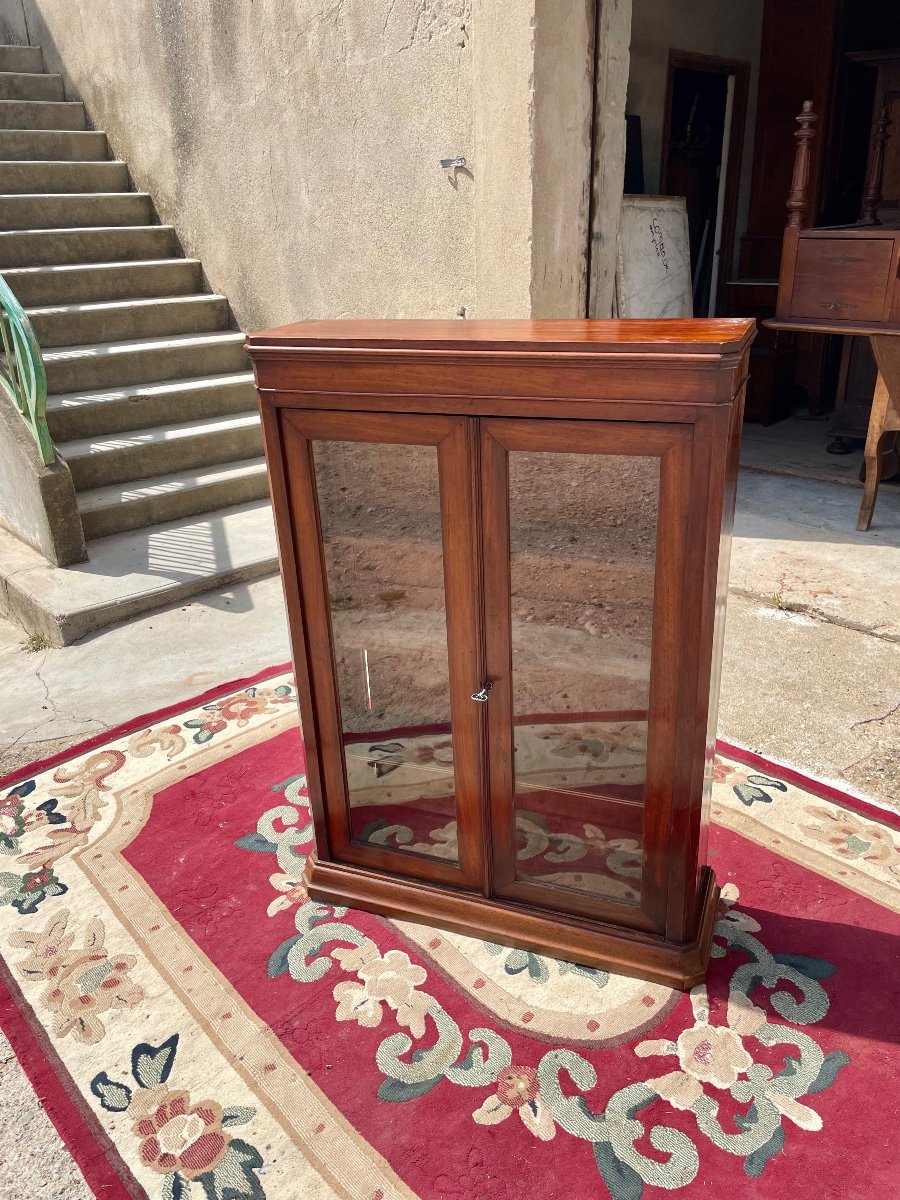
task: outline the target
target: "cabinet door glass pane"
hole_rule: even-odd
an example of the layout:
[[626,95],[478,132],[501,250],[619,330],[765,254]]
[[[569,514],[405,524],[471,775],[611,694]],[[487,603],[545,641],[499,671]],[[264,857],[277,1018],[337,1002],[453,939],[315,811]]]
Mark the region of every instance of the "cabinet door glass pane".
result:
[[512,683],[515,724],[515,783],[517,876],[628,903],[640,902],[656,527],[659,486],[659,459],[650,457],[512,451],[509,461],[512,609]]
[[437,451],[435,447],[334,441],[314,442],[314,461],[330,604],[347,776],[351,838],[358,841],[457,862],[456,808],[450,715],[449,680]]

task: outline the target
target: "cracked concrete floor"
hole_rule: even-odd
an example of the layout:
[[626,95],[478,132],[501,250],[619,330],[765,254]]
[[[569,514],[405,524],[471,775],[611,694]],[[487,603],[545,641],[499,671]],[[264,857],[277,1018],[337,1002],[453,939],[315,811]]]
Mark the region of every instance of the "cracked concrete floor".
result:
[[[881,495],[870,535],[854,532],[859,491],[846,486],[747,473],[742,476],[733,552],[719,726],[721,736],[843,786],[890,808],[900,805],[900,493]],[[28,652],[23,631],[0,620],[0,775],[134,716],[191,697],[216,684],[246,675],[289,658],[279,580],[267,579],[206,596],[111,629],[63,649]],[[54,1130],[16,1060],[0,1040],[0,1196],[14,1200],[38,1197],[90,1200],[91,1194]]]
[[272,578],[206,595],[95,634],[67,647],[30,650],[24,631],[0,619],[0,756],[0,775],[141,714],[194,696],[212,687],[290,659],[279,579]]

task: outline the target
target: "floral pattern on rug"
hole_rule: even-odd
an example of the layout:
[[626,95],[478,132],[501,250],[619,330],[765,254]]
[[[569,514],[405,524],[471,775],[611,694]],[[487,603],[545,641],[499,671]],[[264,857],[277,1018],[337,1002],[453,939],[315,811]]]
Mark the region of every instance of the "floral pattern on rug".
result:
[[[0,872],[0,915],[11,911],[30,924],[0,922],[0,936],[12,970],[37,1014],[45,1014],[48,1034],[59,1049],[69,1044],[90,1048],[121,1039],[120,1022],[134,1013],[135,1031],[142,1025],[148,987],[134,976],[152,974],[139,955],[108,946],[107,921],[95,916],[80,924],[73,913],[86,913],[97,903],[95,894],[86,896],[74,869],[76,856],[116,820],[113,801],[132,764],[147,759],[181,760],[209,738],[195,739],[196,721],[208,720],[185,713],[186,720],[164,723],[121,739],[115,746],[87,753],[0,792],[0,850],[10,868]],[[258,1148],[227,1131],[253,1119],[256,1109],[205,1096],[203,1086],[170,1090],[166,1085],[182,1034],[176,1033],[158,1045],[137,1043],[130,1054],[131,1078],[97,1071],[94,1057],[77,1055],[69,1060],[75,1070],[94,1071],[87,1086],[104,1115],[125,1114],[128,1137],[118,1148],[130,1165],[149,1170],[159,1183],[147,1182],[147,1195],[165,1200],[266,1200],[267,1193],[259,1174],[265,1164]],[[216,733],[265,720],[295,696],[287,680],[275,687],[249,688],[201,710],[216,713]],[[76,890],[83,903],[73,910]],[[67,907],[54,907],[63,897]]]
[[[683,999],[663,989],[512,949],[311,902],[300,883],[303,861],[313,842],[304,776],[283,771],[281,784],[267,783],[278,803],[259,804],[248,823],[224,835],[259,878],[258,931],[241,949],[243,970],[296,989],[291,1011],[301,1014],[325,988],[323,1015],[340,1037],[366,1036],[374,1084],[359,1074],[364,1106],[414,1128],[434,1097],[453,1128],[500,1132],[520,1148],[582,1145],[597,1171],[585,1194],[635,1200],[653,1189],[690,1193],[732,1161],[746,1179],[769,1178],[777,1160],[817,1161],[816,1138],[836,1138],[861,1066],[851,1044],[828,1027],[835,990],[851,984],[807,934],[801,945],[742,902],[743,884],[726,884],[714,934],[715,982]],[[0,791],[0,946],[26,1005],[139,1188],[165,1200],[289,1200],[298,1194],[410,1200],[413,1194],[299,1071],[291,1087],[305,1087],[309,1108],[275,1099],[266,1081],[289,1071],[288,1059],[226,979],[212,982],[222,998],[213,1018],[191,999],[191,980],[209,968],[208,960],[132,870],[109,866],[142,828],[163,790],[296,726],[293,687],[287,675],[159,721]],[[889,910],[897,908],[898,838],[887,826],[741,763],[722,758],[717,764],[712,813],[720,826]],[[434,1183],[446,1195],[493,1195],[498,1176],[487,1160],[473,1157],[467,1169]],[[231,880],[210,874],[211,920],[223,941],[239,944],[242,913],[227,907]],[[605,768],[620,752],[566,732],[561,761],[583,754]],[[582,1033],[562,1038],[539,1013],[560,996]],[[607,841],[627,880],[629,846],[613,846],[599,825],[584,831],[584,843]],[[608,1078],[604,1044],[630,1062],[627,1082]],[[187,839],[194,819],[217,829],[215,797],[207,815],[183,808],[180,828]],[[445,820],[424,832],[434,843],[451,847],[455,832]],[[622,1012],[615,1040],[593,1046],[589,1037]],[[245,1041],[220,1039],[240,1023]],[[202,915],[207,902],[202,888],[191,902]],[[287,1138],[282,1113],[296,1114]],[[519,1185],[536,1196],[534,1178]],[[453,973],[465,958],[471,973]]]
[[800,827],[809,838],[828,847],[833,854],[851,861],[861,860],[882,865],[900,880],[900,864],[894,840],[889,830],[880,828],[870,821],[866,821],[848,811],[817,805],[808,805],[803,811],[811,820]]
[[248,687],[238,695],[204,705],[199,715],[184,722],[184,730],[190,730],[193,741],[200,746],[231,726],[244,728],[252,718],[271,711],[276,706],[293,702],[293,688],[288,684],[281,684],[275,687]]
[[226,1128],[247,1124],[255,1115],[254,1108],[223,1108],[214,1100],[204,1099],[192,1104],[189,1092],[171,1089],[166,1085],[173,1068],[180,1038],[176,1033],[157,1047],[143,1042],[134,1047],[131,1056],[131,1076],[137,1087],[110,1077],[105,1070],[95,1075],[89,1088],[103,1109],[111,1113],[124,1113],[132,1123],[131,1132],[138,1143],[139,1161],[162,1177],[161,1196],[166,1200],[188,1200],[193,1182],[202,1187],[205,1200],[266,1200],[258,1173],[264,1162],[258,1150],[243,1139],[231,1137]]
[[110,956],[105,945],[105,927],[98,918],[93,918],[81,932],[76,945],[76,933],[68,928],[71,913],[65,909],[52,916],[43,929],[18,929],[9,936],[9,946],[28,950],[28,955],[14,964],[21,978],[47,983],[40,995],[40,1003],[53,1015],[52,1032],[58,1039],[70,1035],[87,1045],[99,1042],[107,1032],[102,1016],[113,1009],[135,1009],[144,998],[144,991],[129,977],[138,960],[132,955]]
[[711,813],[713,820],[749,839],[782,853],[785,846],[806,866],[900,913],[900,837],[895,831],[828,799],[809,804],[810,797],[802,790],[718,755],[713,768],[714,789]]
[[[746,1175],[758,1177],[771,1157],[784,1149],[788,1122],[802,1132],[819,1131],[823,1122],[809,1099],[830,1087],[851,1058],[841,1050],[825,1055],[816,1040],[802,1028],[822,1020],[830,1004],[824,982],[835,972],[831,962],[782,951],[773,954],[757,936],[759,923],[736,906],[739,891],[731,884],[724,887],[714,937],[713,956],[731,961],[727,1002],[714,1013],[705,985],[691,991],[692,1020],[675,1039],[639,1041],[632,1049],[637,1059],[673,1055],[679,1068],[631,1084],[605,1097],[594,1064],[568,1048],[557,1047],[544,1054],[536,1067],[514,1063],[510,1045],[496,1029],[473,1029],[468,1037],[424,986],[428,972],[396,948],[383,953],[355,926],[350,910],[307,900],[299,882],[303,859],[298,849],[310,846],[302,777],[282,787],[296,811],[280,805],[261,816],[255,833],[237,843],[247,849],[274,854],[290,884],[297,932],[274,951],[267,966],[271,978],[286,972],[299,984],[316,982],[334,968],[354,977],[334,985],[335,1019],[374,1029],[391,1020],[410,1033],[389,1034],[377,1049],[375,1062],[384,1076],[377,1098],[390,1103],[412,1103],[444,1082],[464,1088],[494,1088],[471,1114],[476,1123],[493,1126],[517,1111],[526,1132],[546,1142],[561,1132],[592,1143],[597,1168],[614,1200],[638,1198],[647,1184],[673,1191],[694,1181],[701,1161],[697,1140],[663,1124],[646,1125],[638,1115],[657,1099],[695,1116],[697,1137],[707,1139],[718,1149],[742,1158]],[[534,954],[526,955],[534,981],[549,978],[548,960]],[[719,1119],[720,1093],[727,1093],[735,1103],[729,1127]],[[758,984],[770,991],[769,1006],[760,1008],[747,995]],[[644,1138],[669,1156],[663,1161],[646,1156],[636,1144]],[[774,1071],[765,1052],[788,1046],[780,1070]],[[582,1094],[574,1098],[563,1090],[563,1080]],[[791,984],[801,999],[783,987]]]

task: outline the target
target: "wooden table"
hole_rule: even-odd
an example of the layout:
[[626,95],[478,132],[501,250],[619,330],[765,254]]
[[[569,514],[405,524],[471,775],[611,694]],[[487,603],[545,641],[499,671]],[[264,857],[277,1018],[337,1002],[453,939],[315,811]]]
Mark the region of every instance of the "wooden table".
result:
[[[838,333],[843,335],[868,336],[878,371],[864,450],[865,470],[864,491],[857,521],[857,530],[867,531],[870,527],[885,459],[892,453],[896,454],[900,431],[900,332],[886,333],[881,325],[876,333],[872,326],[785,320],[775,319],[764,323],[770,328],[797,332]],[[889,444],[886,434],[894,436]]]
[[817,117],[809,100],[804,102],[798,121],[793,177],[786,205],[790,216],[784,233],[776,315],[766,326],[787,331],[869,336],[878,373],[865,445],[865,484],[856,528],[865,532],[870,526],[884,459],[888,450],[886,436],[900,431],[900,229],[895,222],[882,224],[879,219],[885,146],[889,121],[887,107],[876,112],[872,126],[870,153],[860,219],[855,225],[807,228],[810,145]]

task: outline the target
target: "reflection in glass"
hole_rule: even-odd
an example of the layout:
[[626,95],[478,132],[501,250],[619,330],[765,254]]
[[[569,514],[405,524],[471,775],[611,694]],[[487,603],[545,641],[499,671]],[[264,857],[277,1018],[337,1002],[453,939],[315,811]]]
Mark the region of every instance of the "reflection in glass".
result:
[[353,839],[454,861],[458,859],[454,775],[450,723],[449,679],[437,455],[436,447],[322,441],[314,443],[314,457],[335,650]]
[[659,463],[657,458],[590,454],[511,452],[509,470],[512,597],[513,699],[515,719],[515,789],[518,877],[632,903],[639,903],[641,871]]

